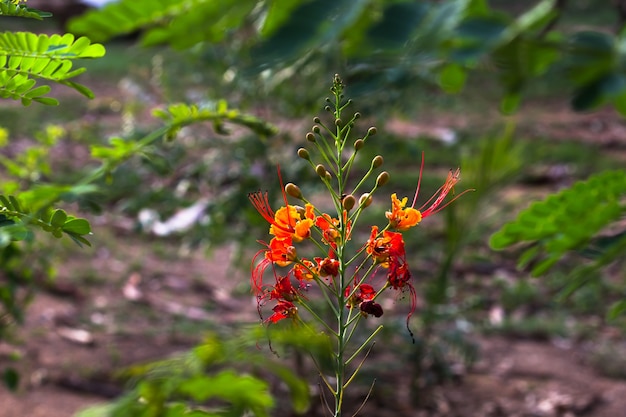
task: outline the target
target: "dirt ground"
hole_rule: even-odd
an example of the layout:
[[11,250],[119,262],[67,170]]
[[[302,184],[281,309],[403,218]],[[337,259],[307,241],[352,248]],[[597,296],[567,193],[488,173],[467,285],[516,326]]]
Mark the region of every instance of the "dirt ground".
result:
[[[247,284],[246,277],[228,268],[229,248],[217,251],[211,261],[201,254],[182,255],[176,263],[158,254],[148,252],[130,238],[129,247],[122,251],[97,250],[85,254],[85,263],[103,276],[118,276],[120,279],[83,286],[61,279],[35,298],[28,312],[18,343],[0,345],[0,367],[14,366],[20,370],[23,379],[17,393],[0,388],[0,417],[69,417],[82,408],[113,398],[121,392],[122,386],[112,380],[114,371],[128,365],[164,357],[192,346],[198,339],[197,333],[177,329],[177,317],[184,316],[186,321],[201,324],[207,317],[206,303],[214,306],[210,311],[222,321],[237,322],[257,320],[254,304],[248,295],[232,298],[228,296],[241,283]],[[617,417],[626,415],[626,381],[609,379],[598,374],[589,363],[586,346],[565,341],[543,342],[500,337],[480,337],[481,359],[456,382],[437,388],[427,410],[395,405],[393,412],[375,400],[364,410],[363,415],[436,417],[529,417],[533,416],[558,417],[572,416]],[[141,275],[124,266],[142,261]],[[89,269],[79,263],[71,267],[86,277]],[[380,380],[378,386],[393,383]],[[22,357],[18,362],[10,359],[16,356]],[[203,283],[200,276],[208,277]]]

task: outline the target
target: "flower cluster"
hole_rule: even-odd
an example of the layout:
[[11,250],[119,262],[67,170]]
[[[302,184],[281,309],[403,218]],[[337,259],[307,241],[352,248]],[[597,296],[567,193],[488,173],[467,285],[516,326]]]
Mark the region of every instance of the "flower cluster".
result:
[[[382,230],[372,225],[370,237],[360,251],[365,253],[366,260],[357,267],[353,274],[351,286],[335,280],[346,267],[341,262],[344,246],[351,236],[352,218],[347,207],[354,208],[353,203],[345,204],[348,198],[355,198],[350,195],[342,199],[341,220],[320,211],[308,201],[304,207],[288,204],[287,194],[306,201],[297,186],[291,183],[282,189],[285,205],[274,212],[270,205],[267,192],[257,192],[249,194],[249,199],[257,210],[270,223],[269,232],[272,237],[269,244],[262,242],[266,248],[258,252],[253,262],[252,287],[257,297],[259,308],[268,300],[275,301],[272,315],[266,320],[272,323],[288,318],[298,319],[298,305],[306,301],[304,294],[313,282],[329,289],[331,293],[343,292],[347,309],[358,308],[362,315],[383,316],[383,308],[374,300],[387,288],[410,294],[411,307],[406,323],[416,308],[416,295],[406,257],[405,246],[402,233],[419,224],[422,220],[444,208],[449,202],[444,204],[445,199],[459,180],[460,170],[450,171],[444,183],[422,207],[415,209],[420,186],[419,182],[412,205],[407,207],[408,198],[398,199],[395,193],[391,195],[391,209],[385,213],[389,224]],[[324,257],[305,258],[298,255],[296,244],[319,237],[318,247],[326,246],[328,250]],[[374,278],[380,268],[386,272],[386,279],[379,290],[375,290],[371,283],[366,283],[369,277],[359,278],[359,273],[370,262],[368,274]],[[275,276],[272,284],[264,282],[265,271],[271,265]],[[371,193],[365,193],[357,210],[362,209],[371,202]],[[290,267],[284,275],[280,275],[278,267]],[[422,158],[420,181],[423,168]]]
[[[380,228],[376,225],[371,226],[369,237],[353,233],[362,211],[371,205],[375,195],[390,180],[390,175],[382,170],[372,182],[374,173],[384,164],[383,156],[378,155],[373,158],[369,169],[355,185],[348,184],[355,159],[368,140],[378,132],[372,126],[361,139],[349,140],[359,114],[355,113],[348,119],[344,119],[344,111],[351,101],[344,101],[342,81],[336,75],[331,90],[334,100],[329,98],[325,108],[333,117],[332,124],[324,124],[319,117],[314,118],[315,126],[305,135],[317,157],[315,163],[308,148],[300,148],[297,155],[309,164],[326,188],[334,206],[331,212],[311,203],[296,184],[289,183],[284,186],[278,169],[284,204],[275,211],[270,204],[267,192],[260,191],[249,194],[250,201],[269,224],[270,242],[261,242],[263,247],[253,259],[251,278],[253,291],[257,298],[259,315],[266,303],[271,303],[272,313],[264,322],[275,323],[288,319],[296,323],[304,322],[299,312],[305,310],[310,319],[317,322],[330,338],[335,339],[334,374],[332,380],[320,372],[320,377],[335,399],[334,417],[340,416],[344,397],[343,393],[361,367],[357,365],[350,376],[346,371],[352,360],[360,354],[381,329],[381,325],[353,350],[349,352],[349,344],[361,319],[372,316],[378,318],[384,313],[379,297],[387,290],[408,294],[412,305],[406,319],[409,331],[409,320],[416,308],[417,296],[407,259],[403,234],[442,209],[454,199],[445,200],[459,180],[460,170],[450,171],[444,183],[424,205],[416,207],[424,164],[423,153],[417,187],[412,204],[408,207],[408,198],[391,194],[391,208],[385,213],[386,225]],[[325,314],[318,313],[309,298],[319,294],[326,303]],[[288,196],[301,202],[302,206],[289,204]],[[316,254],[308,256],[313,248]]]

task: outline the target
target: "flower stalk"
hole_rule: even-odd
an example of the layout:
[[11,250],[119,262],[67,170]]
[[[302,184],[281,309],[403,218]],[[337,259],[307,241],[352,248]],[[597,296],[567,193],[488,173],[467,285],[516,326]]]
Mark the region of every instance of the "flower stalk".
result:
[[[375,337],[383,329],[381,324],[360,343],[352,343],[362,319],[380,318],[384,312],[377,299],[389,290],[410,295],[411,306],[407,319],[407,328],[410,334],[409,320],[415,309],[417,297],[406,257],[402,233],[416,226],[427,217],[438,212],[463,193],[446,202],[446,198],[460,179],[460,170],[451,171],[441,188],[421,208],[415,208],[424,164],[423,156],[416,193],[411,206],[407,207],[408,197],[400,199],[395,194],[391,194],[391,210],[385,213],[387,224],[381,229],[376,225],[371,226],[370,238],[355,250],[347,244],[352,240],[352,232],[361,214],[372,202],[374,197],[390,180],[390,173],[380,170],[385,160],[379,155],[373,158],[369,170],[349,189],[352,167],[358,153],[378,131],[371,126],[362,137],[355,140],[351,138],[360,113],[346,117],[345,111],[352,102],[344,99],[344,86],[339,76],[335,76],[326,108],[331,113],[332,123],[324,123],[318,116],[313,120],[315,124],[306,137],[308,148],[299,148],[297,155],[307,161],[325,185],[333,202],[334,214],[329,214],[310,202],[296,184],[288,183],[285,187],[278,172],[285,204],[274,212],[265,192],[249,193],[250,201],[269,224],[270,243],[260,242],[265,247],[253,258],[251,283],[261,317],[267,303],[273,303],[272,314],[262,322],[272,324],[291,319],[295,324],[310,322],[334,339],[333,373],[330,377],[320,372],[320,376],[335,401],[328,409],[333,417],[342,417],[346,389],[358,374],[373,345]],[[333,317],[327,322],[324,315],[314,309],[307,300],[315,284]],[[356,197],[357,191],[371,182],[375,174],[376,178],[369,190]],[[289,204],[288,196],[303,202],[304,207]],[[303,256],[312,247],[318,251],[318,256]],[[273,271],[270,278],[265,277],[268,270]],[[350,145],[353,149],[348,157],[347,150]],[[361,357],[357,366],[352,363]],[[363,408],[362,403],[353,415]],[[307,319],[300,316],[301,309]]]

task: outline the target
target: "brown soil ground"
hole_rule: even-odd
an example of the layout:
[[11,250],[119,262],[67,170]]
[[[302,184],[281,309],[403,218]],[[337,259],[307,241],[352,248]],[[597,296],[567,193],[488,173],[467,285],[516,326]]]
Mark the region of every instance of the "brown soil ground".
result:
[[[10,364],[20,370],[22,381],[16,394],[0,389],[0,417],[68,417],[84,407],[105,401],[119,394],[122,386],[111,381],[114,372],[125,366],[159,358],[184,350],[199,340],[196,334],[177,329],[176,317],[184,316],[188,321],[201,323],[208,318],[204,305],[213,305],[211,318],[234,323],[257,320],[253,301],[246,295],[233,298],[228,296],[239,283],[247,283],[246,277],[228,268],[228,248],[219,250],[210,261],[200,254],[182,255],[174,262],[140,247],[139,242],[127,237],[128,248],[113,251],[97,250],[72,265],[73,272],[85,275],[96,270],[101,276],[116,276],[120,279],[86,285],[59,280],[45,292],[37,295],[29,309],[24,326],[18,330],[22,343],[0,345],[0,368]],[[589,364],[587,351],[584,344],[541,342],[500,337],[480,338],[481,359],[458,380],[435,389],[426,408],[419,410],[409,406],[410,399],[402,397],[403,387],[397,387],[398,401],[390,411],[384,399],[373,396],[362,415],[397,416],[467,417],[566,416],[616,417],[626,416],[626,381],[614,380],[599,375]],[[401,376],[393,381],[377,381],[378,389],[403,380]],[[141,272],[132,272],[127,266],[141,261]],[[9,359],[16,355],[22,358],[17,362]]]

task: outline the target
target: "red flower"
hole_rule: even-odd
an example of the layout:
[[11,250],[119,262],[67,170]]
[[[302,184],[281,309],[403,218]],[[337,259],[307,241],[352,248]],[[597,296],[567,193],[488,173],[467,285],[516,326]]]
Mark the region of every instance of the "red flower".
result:
[[348,297],[348,301],[347,308],[352,308],[358,306],[361,311],[364,315],[370,314],[379,317],[383,315],[383,310],[381,306],[373,301],[377,293],[375,289],[370,284],[360,284],[354,292],[352,292],[350,287],[347,287],[345,291],[345,296]]
[[[296,249],[292,244],[290,238],[282,239],[273,238],[269,245],[263,242],[259,242],[268,247],[266,249],[260,250],[254,257],[252,263],[253,266],[251,275],[252,289],[257,295],[262,292],[263,284],[263,276],[268,266],[274,264],[280,266],[285,266],[290,264],[297,259]],[[263,258],[257,265],[256,263],[257,259],[260,254],[263,254]]]
[[277,300],[294,301],[299,297],[299,292],[292,286],[291,280],[289,276],[284,276],[282,277],[278,277],[277,281],[273,289],[270,291],[269,296],[270,300],[275,299]]
[[280,300],[272,310],[275,312],[266,320],[272,323],[276,323],[281,320],[288,318],[295,318],[297,315],[297,307],[292,302],[288,301]]
[[405,256],[404,242],[401,234],[399,233],[387,231],[383,231],[382,236],[378,236],[378,226],[372,226],[372,231],[366,247],[366,253],[372,256],[374,262],[386,268],[389,267],[389,263],[396,258]]

